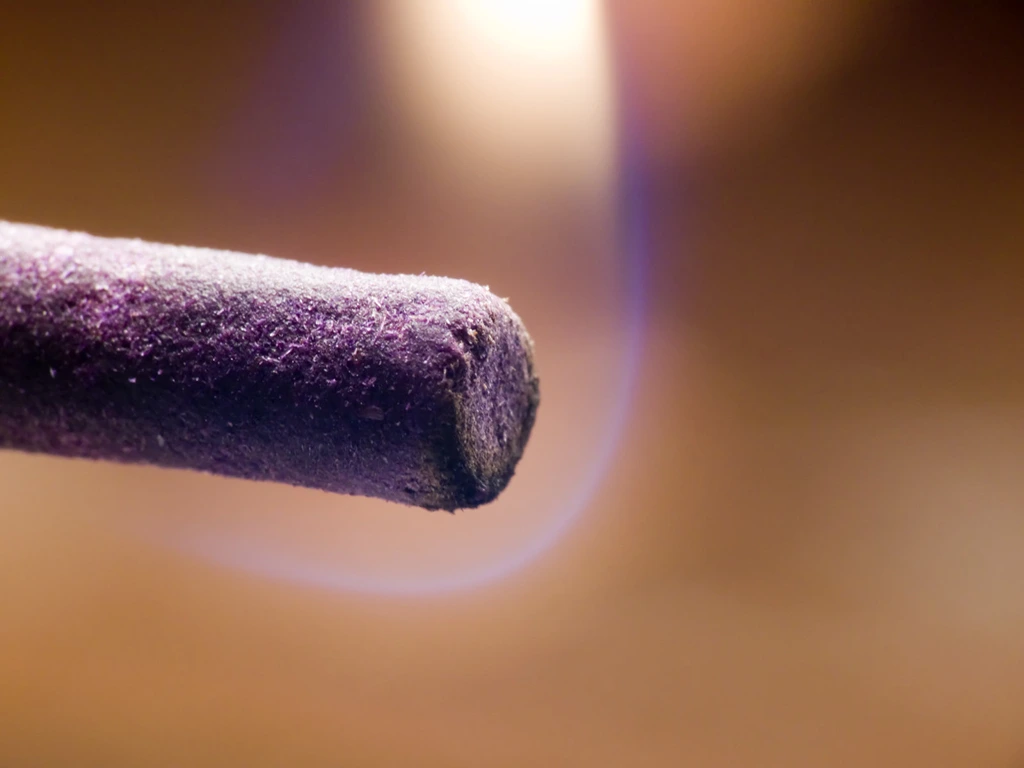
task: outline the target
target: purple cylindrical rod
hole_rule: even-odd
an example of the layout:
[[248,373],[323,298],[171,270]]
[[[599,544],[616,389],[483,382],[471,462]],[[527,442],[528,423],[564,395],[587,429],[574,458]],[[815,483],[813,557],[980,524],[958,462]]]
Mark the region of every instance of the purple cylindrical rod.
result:
[[0,448],[183,468],[375,497],[432,509],[470,508],[492,500],[508,484],[531,431],[539,399],[531,341],[519,318],[504,301],[477,284],[448,278],[378,275],[225,251],[104,238],[35,226],[0,222]]

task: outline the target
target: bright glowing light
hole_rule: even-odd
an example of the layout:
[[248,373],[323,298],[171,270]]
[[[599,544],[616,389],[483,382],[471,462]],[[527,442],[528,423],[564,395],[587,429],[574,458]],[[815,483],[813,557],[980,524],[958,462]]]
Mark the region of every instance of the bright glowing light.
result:
[[508,184],[565,183],[601,188],[608,184],[613,154],[613,124],[608,59],[601,5],[593,0],[452,0],[440,3],[417,0],[391,0],[385,17],[393,43],[392,69],[407,125],[447,167],[492,188]]
[[468,33],[470,38],[491,43],[516,55],[537,56],[565,56],[565,45],[580,41],[580,31],[591,31],[599,11],[592,0],[454,0],[448,4],[449,12]]

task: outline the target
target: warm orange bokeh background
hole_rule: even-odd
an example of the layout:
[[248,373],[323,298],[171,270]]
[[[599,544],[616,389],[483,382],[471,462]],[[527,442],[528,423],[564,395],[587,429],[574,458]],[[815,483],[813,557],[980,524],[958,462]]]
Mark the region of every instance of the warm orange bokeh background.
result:
[[[547,90],[545,120],[460,153],[447,114],[420,120],[433,102],[405,78],[422,67],[379,3],[86,4],[0,4],[0,217],[109,234],[264,252],[383,271],[439,272],[480,280],[510,298],[536,336],[545,396],[535,438],[508,493],[496,506],[448,518],[369,501],[160,470],[0,454],[0,764],[55,766],[930,766],[1012,766],[1024,758],[1024,218],[1024,22],[1014,3],[812,2],[808,0],[630,0],[608,5],[612,60],[628,63],[649,168],[652,258],[648,337],[628,427],[600,490],[568,533],[524,569],[468,592],[400,597],[309,586],[232,569],[170,549],[138,530],[248,529],[292,552],[406,578],[478,565],[537,533],[585,474],[616,398],[623,313],[597,150],[539,151],[534,138],[571,139]],[[487,162],[490,152],[537,152],[530,163]]]

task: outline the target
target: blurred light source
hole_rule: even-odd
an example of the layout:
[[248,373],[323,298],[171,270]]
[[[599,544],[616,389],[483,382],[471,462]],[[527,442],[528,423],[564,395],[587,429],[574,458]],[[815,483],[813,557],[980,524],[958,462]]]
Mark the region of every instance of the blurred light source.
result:
[[452,0],[441,4],[411,0],[393,0],[383,7],[385,34],[391,38],[387,48],[405,121],[430,155],[474,185],[485,184],[489,192],[562,183],[599,190],[607,186],[612,168],[614,129],[608,59],[601,3],[591,0]]

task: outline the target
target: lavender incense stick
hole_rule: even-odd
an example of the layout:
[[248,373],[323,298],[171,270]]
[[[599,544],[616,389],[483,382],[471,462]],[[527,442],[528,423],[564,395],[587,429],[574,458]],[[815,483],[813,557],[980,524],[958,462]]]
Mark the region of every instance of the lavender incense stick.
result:
[[447,278],[380,275],[231,252],[100,237],[34,226],[0,222],[0,448],[191,469],[373,497],[434,509],[474,507],[494,499],[508,484],[531,431],[539,398],[530,337],[509,305],[479,285]]

